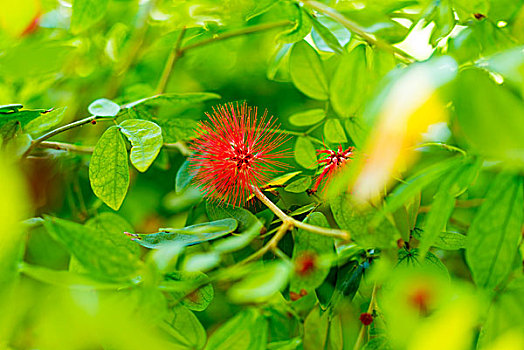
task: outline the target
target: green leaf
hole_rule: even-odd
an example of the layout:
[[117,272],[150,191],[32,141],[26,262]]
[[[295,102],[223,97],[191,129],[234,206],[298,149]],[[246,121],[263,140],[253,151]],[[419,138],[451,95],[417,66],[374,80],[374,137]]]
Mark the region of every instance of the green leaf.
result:
[[316,150],[309,138],[300,136],[296,141],[294,151],[294,157],[296,162],[301,166],[307,169],[314,169],[317,167],[317,163]]
[[89,177],[92,189],[97,197],[110,207],[115,210],[119,209],[126,195],[129,185],[129,173],[126,147],[118,126],[110,126],[104,133],[96,144],[89,166]]
[[466,247],[466,240],[467,236],[459,233],[453,232],[443,232],[438,236],[433,245],[440,249],[449,250],[453,250],[462,249]]
[[291,271],[291,267],[288,263],[281,261],[274,261],[266,263],[256,263],[251,265],[252,269],[246,278],[232,286],[228,291],[228,295],[231,300],[236,303],[258,303],[266,301],[272,297],[286,286]]
[[229,350],[233,348],[236,350],[265,350],[268,336],[268,327],[267,320],[262,316],[258,310],[254,309],[247,309],[240,312],[235,316],[229,320],[212,334],[207,343],[206,350]]
[[349,136],[357,148],[360,148],[364,147],[365,142],[367,135],[367,128],[361,118],[353,117],[355,118],[349,118],[345,120],[344,125]]
[[163,104],[167,102],[177,105],[183,105],[185,104],[190,105],[202,102],[213,99],[219,99],[222,97],[219,95],[214,93],[202,92],[195,93],[169,93],[157,95],[145,98],[125,104],[122,108],[131,108],[140,105],[153,106]]
[[321,121],[325,118],[325,109],[312,109],[307,111],[299,112],[294,114],[289,117],[289,122],[296,126],[308,126],[316,124]]
[[62,243],[69,252],[90,272],[94,275],[102,279],[123,280],[133,277],[138,271],[142,263],[134,253],[130,251],[128,246],[108,237],[104,233],[87,226],[61,219],[52,217],[46,215],[44,225],[49,234],[54,238]]
[[210,219],[215,220],[230,218],[236,219],[238,222],[238,231],[242,232],[250,228],[259,221],[254,214],[247,210],[242,208],[234,207],[230,205],[215,205],[207,201],[206,206],[206,210],[208,215]]
[[[524,103],[502,85],[498,85],[483,71],[476,69],[466,69],[459,74],[456,90],[455,101],[457,119],[466,138],[476,151],[486,157],[499,160],[505,160],[521,167],[524,158],[524,124],[521,117],[524,113]],[[500,115],[504,116],[504,122],[500,121]]]
[[366,45],[358,45],[349,52],[344,54],[341,59],[330,85],[330,100],[333,108],[341,118],[347,118],[355,115],[361,108],[368,92],[369,80],[369,74],[366,63]]
[[464,160],[458,156],[453,158],[449,158],[424,168],[411,176],[404,182],[398,185],[391,193],[388,197],[385,205],[381,213],[381,215],[392,213],[397,210],[403,205],[418,196],[421,190],[436,180],[443,174],[454,167],[458,166]]
[[175,188],[176,193],[178,194],[182,193],[185,189],[189,187],[194,176],[190,171],[191,165],[190,161],[186,160],[182,164],[178,170],[176,175]]
[[158,125],[150,121],[137,119],[130,119],[123,121],[120,125],[120,130],[128,139],[131,142],[132,146],[130,154],[131,163],[141,172],[145,172],[157,157],[163,144],[162,131]]
[[264,227],[260,221],[256,220],[252,225],[252,226],[241,232],[241,234],[225,238],[219,242],[213,244],[213,248],[215,252],[222,253],[227,253],[239,250],[245,247],[255,238],[259,237],[261,230]]
[[207,336],[204,328],[196,316],[184,306],[176,306],[170,310],[167,319],[170,326],[168,333],[178,342],[191,349],[201,349],[206,345]]
[[196,136],[196,131],[199,127],[199,123],[191,119],[179,118],[174,118],[176,119],[159,120],[158,123],[161,126],[165,141],[170,143],[175,142],[189,140]]
[[331,143],[335,143],[338,144],[347,142],[347,138],[345,134],[344,128],[342,126],[339,119],[328,119],[324,125],[324,135],[327,141]]
[[290,72],[292,81],[297,88],[303,93],[309,97],[319,100],[328,100],[328,82],[318,53],[305,41],[300,41],[293,46],[290,57]]
[[208,276],[200,272],[184,272],[176,271],[170,273],[165,276],[165,280],[182,281],[191,282],[187,290],[176,292],[170,292],[171,295],[177,300],[181,299],[181,303],[189,309],[195,311],[202,311],[206,309],[213,299],[214,295],[214,287],[209,283],[193,291],[191,284],[199,284],[208,280]]
[[183,246],[187,246],[197,244],[222,237],[234,231],[237,227],[237,220],[233,219],[224,219],[211,222],[193,225],[178,229],[172,228],[161,228],[160,232],[151,234],[129,234],[132,240],[145,247],[155,249],[167,244],[177,243]]
[[89,276],[68,271],[62,271],[49,269],[41,266],[31,265],[23,262],[20,267],[20,272],[36,280],[44,283],[62,287],[66,287],[71,289],[96,290],[117,290],[123,288],[128,288],[132,285],[129,283],[117,283],[100,281]]
[[[310,291],[320,286],[329,273],[330,267],[328,263],[327,265],[322,260],[325,256],[334,254],[334,242],[332,238],[308,232],[302,229],[298,229],[295,235],[295,241],[292,258],[295,266],[300,259],[307,255],[315,259],[315,265],[313,269],[303,276],[295,272],[290,281],[290,291],[298,293],[303,289]],[[318,212],[314,212],[307,216],[304,221],[312,225],[323,227],[329,227],[327,220],[323,214]]]
[[312,180],[310,176],[304,176],[294,181],[285,187],[285,191],[295,193],[301,193],[306,191],[310,186],[312,182]]
[[23,128],[29,123],[39,117],[44,110],[21,110],[16,112],[0,114],[0,127],[1,127],[12,121],[17,121]]
[[120,106],[112,101],[104,98],[102,98],[92,102],[88,107],[88,112],[95,116],[112,117],[117,115],[120,110]]
[[494,180],[489,190],[485,201],[478,211],[467,233],[466,252],[466,259],[473,275],[473,279],[478,286],[488,289],[493,289],[507,277],[510,272],[517,251],[517,247],[521,234],[521,228],[523,217],[523,181],[521,177],[501,173]]
[[359,245],[364,248],[382,248],[391,247],[399,234],[394,225],[384,217],[380,217],[380,221],[374,222],[378,211],[368,204],[358,204],[353,201],[349,195],[344,194],[337,197],[331,202],[331,206],[335,220],[341,228],[351,233],[351,238]]
[[297,3],[287,2],[282,2],[280,8],[286,15],[287,13],[289,19],[295,23],[293,27],[282,32],[278,37],[278,42],[285,43],[294,43],[300,41],[310,33],[312,27],[312,23],[308,14],[304,8]]
[[24,128],[24,132],[34,136],[51,129],[57,125],[62,121],[64,113],[66,109],[66,107],[54,109],[49,112],[43,113],[38,117],[27,123],[27,124]]
[[325,349],[326,341],[328,336],[329,326],[330,321],[328,312],[324,312],[318,307],[314,307],[305,319],[304,324],[304,335],[303,344],[305,345],[304,350]]
[[73,2],[71,20],[71,30],[73,34],[77,34],[88,29],[102,19],[107,11],[108,0],[74,0]]
[[454,187],[459,178],[462,174],[462,168],[456,168],[443,175],[443,180],[439,187],[432,203],[431,208],[426,218],[424,226],[424,231],[420,241],[419,250],[420,259],[424,259],[427,252],[440,233],[444,228],[451,215],[454,208],[455,200],[455,194]]
[[[343,49],[336,36],[327,28],[316,18],[310,15],[310,19],[312,22],[314,30],[313,29],[312,36],[314,41],[317,46],[317,48],[319,43],[327,46],[329,48],[334,52],[338,53],[342,53]],[[323,50],[320,46],[319,49]]]
[[102,234],[116,245],[124,247],[129,250],[129,252],[139,258],[141,254],[139,246],[138,246],[132,242],[123,235],[124,232],[133,232],[133,228],[132,225],[116,213],[108,212],[103,212],[88,220],[85,225],[96,230]]

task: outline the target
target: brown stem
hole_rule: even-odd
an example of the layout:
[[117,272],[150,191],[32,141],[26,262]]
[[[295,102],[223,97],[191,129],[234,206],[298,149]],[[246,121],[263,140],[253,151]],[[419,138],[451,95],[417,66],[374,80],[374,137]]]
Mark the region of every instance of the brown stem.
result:
[[314,233],[343,240],[350,240],[350,233],[346,231],[341,230],[322,227],[312,225],[299,221],[286,214],[268,198],[266,197],[258,187],[252,186],[255,196],[265,205],[278,217],[282,220],[283,224],[287,224],[290,228],[295,227]]

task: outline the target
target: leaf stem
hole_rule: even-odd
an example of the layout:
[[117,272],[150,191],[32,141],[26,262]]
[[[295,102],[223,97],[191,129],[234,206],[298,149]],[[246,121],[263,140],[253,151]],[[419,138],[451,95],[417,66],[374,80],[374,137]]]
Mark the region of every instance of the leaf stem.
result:
[[258,187],[252,186],[255,196],[265,205],[278,217],[282,220],[283,223],[282,226],[286,225],[286,229],[290,229],[293,227],[299,228],[310,232],[326,236],[344,240],[350,240],[350,233],[346,231],[335,229],[321,227],[308,224],[297,220],[290,216],[286,214],[268,198],[266,197]]
[[380,48],[388,51],[394,54],[405,63],[408,64],[415,62],[416,59],[402,50],[366,32],[364,28],[357,23],[351,20],[332,8],[322,3],[315,1],[303,0],[302,3],[306,6],[333,19],[354,33],[362,37],[367,42]]

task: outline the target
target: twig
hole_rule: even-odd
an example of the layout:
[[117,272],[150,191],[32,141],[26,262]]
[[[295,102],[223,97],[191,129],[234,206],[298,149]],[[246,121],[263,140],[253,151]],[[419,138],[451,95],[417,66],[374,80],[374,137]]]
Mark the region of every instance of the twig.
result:
[[310,8],[331,18],[362,38],[370,44],[385,50],[389,51],[394,54],[405,63],[409,64],[415,62],[416,59],[402,50],[386,42],[377,38],[366,32],[364,28],[355,22],[351,20],[332,8],[322,3],[315,1],[303,0],[303,4]]

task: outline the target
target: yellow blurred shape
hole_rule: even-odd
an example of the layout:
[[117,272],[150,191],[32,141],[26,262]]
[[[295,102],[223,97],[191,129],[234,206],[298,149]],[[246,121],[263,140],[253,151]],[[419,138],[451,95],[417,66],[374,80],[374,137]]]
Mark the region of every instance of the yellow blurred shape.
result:
[[378,197],[385,186],[389,183],[393,176],[397,176],[400,171],[414,161],[416,154],[413,147],[422,140],[423,135],[431,125],[442,122],[447,122],[448,118],[447,110],[438,95],[438,87],[447,82],[455,75],[456,63],[448,57],[444,57],[431,63],[418,64],[408,68],[390,87],[384,100],[379,100],[380,105],[375,120],[373,128],[362,151],[365,157],[353,186],[353,193],[358,199],[367,200]]
[[486,350],[520,350],[524,349],[524,335],[518,330],[513,330],[509,331],[498,337],[496,341],[491,344],[491,346],[487,347]]
[[0,29],[13,37],[20,37],[25,30],[33,22],[40,12],[40,0],[0,0]]
[[471,299],[466,296],[462,296],[461,298],[455,299],[447,304],[442,310],[438,310],[435,315],[431,316],[417,328],[410,343],[409,350],[440,350],[444,349],[449,350],[466,350],[471,349],[474,328],[477,321],[477,313],[476,304]]

